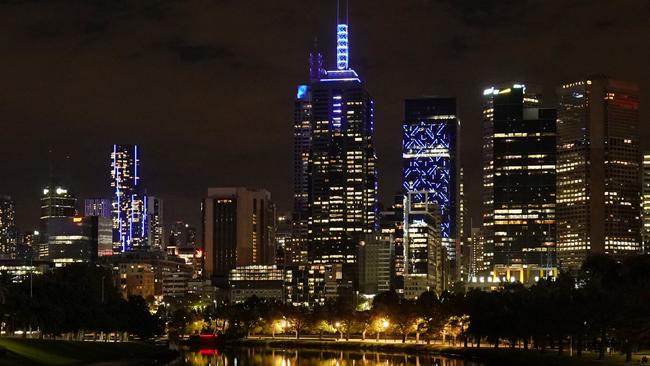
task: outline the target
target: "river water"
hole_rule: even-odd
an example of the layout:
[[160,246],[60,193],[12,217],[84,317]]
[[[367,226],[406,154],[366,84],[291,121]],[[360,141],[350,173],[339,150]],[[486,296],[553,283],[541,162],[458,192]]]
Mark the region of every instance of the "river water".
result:
[[484,366],[483,364],[467,360],[446,358],[441,356],[392,354],[365,352],[292,350],[249,348],[218,350],[207,349],[192,351],[184,351],[180,359],[170,364],[170,366],[380,366]]

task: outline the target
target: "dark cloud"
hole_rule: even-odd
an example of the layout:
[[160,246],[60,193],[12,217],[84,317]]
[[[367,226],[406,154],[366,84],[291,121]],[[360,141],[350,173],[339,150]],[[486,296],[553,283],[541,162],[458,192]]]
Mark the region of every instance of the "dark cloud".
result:
[[168,44],[169,49],[178,56],[181,61],[188,62],[198,62],[217,59],[227,59],[232,58],[232,53],[228,50],[222,47],[218,47],[210,45],[206,45],[188,44],[183,41],[173,41]]

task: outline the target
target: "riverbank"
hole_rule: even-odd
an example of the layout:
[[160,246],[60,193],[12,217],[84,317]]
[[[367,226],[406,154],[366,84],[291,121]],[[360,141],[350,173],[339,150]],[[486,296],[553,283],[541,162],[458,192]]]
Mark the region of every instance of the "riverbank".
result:
[[324,341],[309,339],[305,340],[285,339],[244,339],[229,341],[227,345],[237,347],[264,347],[282,349],[331,350],[357,352],[365,352],[438,355],[446,357],[474,359],[491,365],[508,366],[519,366],[523,364],[529,366],[616,366],[638,364],[641,357],[650,353],[639,353],[634,355],[632,362],[625,364],[623,355],[607,355],[605,360],[597,360],[597,355],[589,352],[583,352],[583,357],[569,356],[567,351],[562,355],[558,355],[556,351],[549,351],[542,353],[537,351],[505,348],[496,349],[487,347],[477,348],[470,347],[468,348],[425,344],[357,341],[336,341],[330,340]]
[[132,342],[115,343],[97,342],[84,342],[49,340],[27,339],[0,337],[0,346],[6,350],[6,354],[0,357],[0,366],[19,366],[66,365],[93,364],[107,362],[115,362],[121,365],[145,365],[159,360],[163,361],[173,359],[176,354],[162,347]]

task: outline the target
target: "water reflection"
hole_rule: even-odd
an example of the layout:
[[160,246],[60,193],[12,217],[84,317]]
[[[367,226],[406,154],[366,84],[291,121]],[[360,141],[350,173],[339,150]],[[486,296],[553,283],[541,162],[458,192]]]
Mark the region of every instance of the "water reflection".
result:
[[352,352],[328,351],[285,350],[249,348],[247,349],[226,349],[222,351],[218,350],[206,349],[195,351],[184,351],[183,359],[174,365],[205,366],[376,366],[380,365],[385,366],[483,366],[480,364],[472,361],[452,359],[436,356],[421,355],[419,356],[399,354],[362,353]]

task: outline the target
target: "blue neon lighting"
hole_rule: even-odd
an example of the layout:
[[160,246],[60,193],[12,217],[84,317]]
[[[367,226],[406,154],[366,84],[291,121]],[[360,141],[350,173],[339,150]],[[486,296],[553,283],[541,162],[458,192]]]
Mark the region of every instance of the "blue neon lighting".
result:
[[297,89],[296,99],[305,99],[306,96],[308,91],[308,86],[306,85],[299,85]]
[[413,202],[424,202],[428,198],[428,202],[437,203],[440,209],[441,219],[441,230],[442,238],[451,238],[451,222],[454,216],[453,197],[454,172],[451,159],[451,143],[452,136],[448,123],[431,123],[430,121],[403,125],[403,145],[404,173],[403,188],[407,191],[427,192],[427,194],[416,194],[412,196]]
[[347,70],[348,68],[349,53],[348,34],[348,28],[347,24],[337,24],[337,70]]

